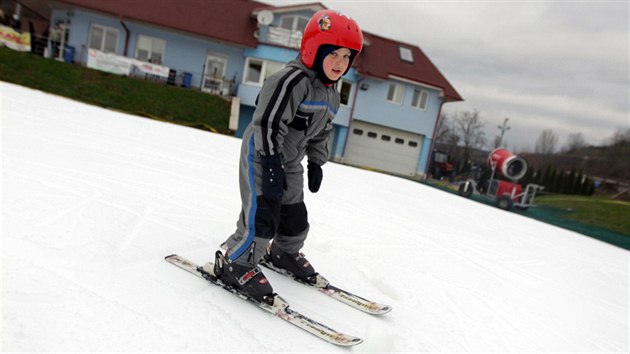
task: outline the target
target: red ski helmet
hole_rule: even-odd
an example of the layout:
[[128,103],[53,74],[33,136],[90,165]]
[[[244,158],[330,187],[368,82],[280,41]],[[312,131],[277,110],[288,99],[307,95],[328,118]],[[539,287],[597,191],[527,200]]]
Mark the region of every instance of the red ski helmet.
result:
[[305,28],[301,44],[300,55],[302,61],[307,68],[312,68],[320,46],[325,45],[332,45],[347,48],[354,52],[348,68],[344,74],[348,71],[357,55],[362,49],[363,41],[363,36],[361,30],[356,22],[348,16],[333,10],[327,9],[316,12],[310,19]]

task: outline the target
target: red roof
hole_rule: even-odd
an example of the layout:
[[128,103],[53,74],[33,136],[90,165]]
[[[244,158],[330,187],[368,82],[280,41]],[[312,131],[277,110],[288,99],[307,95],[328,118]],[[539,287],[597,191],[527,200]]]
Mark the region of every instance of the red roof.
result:
[[257,46],[258,42],[253,35],[257,28],[256,20],[250,17],[251,13],[256,9],[267,6],[265,4],[246,0],[152,0],[148,1],[130,0],[58,0],[58,2],[113,15],[118,17],[122,15],[127,20],[134,20],[215,39],[221,41],[253,48]]
[[[314,3],[290,6],[276,7],[250,0],[153,0],[149,1],[111,0],[58,0],[58,2],[100,12],[108,13],[117,17],[123,16],[124,20],[134,20],[198,35],[237,45],[254,48],[260,44],[254,36],[257,26],[256,19],[251,15],[254,11],[258,12],[262,9],[289,9],[295,7],[324,6],[319,3]],[[391,75],[443,89],[446,101],[462,101],[461,97],[424,53],[418,47],[364,32],[364,36],[369,42],[354,65],[361,74],[389,80]],[[413,63],[401,60],[399,50],[400,45],[410,49],[413,57]]]
[[[416,46],[377,36],[364,31],[364,36],[369,43],[358,57],[355,65],[358,71],[367,75],[384,79],[389,79],[391,75],[443,89],[446,101],[463,101],[461,97],[437,68],[422,51],[421,49]],[[401,46],[410,50],[412,54],[413,62],[401,60],[400,51]]]

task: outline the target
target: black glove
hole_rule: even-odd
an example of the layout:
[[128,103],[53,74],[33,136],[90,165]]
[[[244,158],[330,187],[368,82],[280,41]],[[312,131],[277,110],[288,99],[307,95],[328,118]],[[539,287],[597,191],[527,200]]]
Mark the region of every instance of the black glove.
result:
[[309,160],[307,165],[308,173],[308,185],[309,189],[312,193],[316,193],[319,189],[323,178],[323,173],[320,165]]
[[286,183],[284,170],[281,157],[278,153],[274,155],[266,156],[261,156],[262,176],[262,192],[264,197],[270,200],[279,200],[282,198],[284,189],[286,189]]

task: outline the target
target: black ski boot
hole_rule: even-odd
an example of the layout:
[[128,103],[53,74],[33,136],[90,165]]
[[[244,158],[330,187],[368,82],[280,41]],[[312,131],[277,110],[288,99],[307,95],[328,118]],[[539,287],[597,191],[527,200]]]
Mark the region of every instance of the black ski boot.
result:
[[274,299],[275,295],[272,287],[258,266],[250,267],[227,261],[218,251],[215,262],[214,274],[225,284],[245,293],[260,302],[266,303],[270,305],[274,305]]
[[286,253],[281,250],[272,242],[269,252],[269,257],[270,261],[274,267],[283,269],[289,272],[296,278],[306,283],[320,287],[326,287],[329,283],[316,272],[308,260],[300,252],[292,254]]

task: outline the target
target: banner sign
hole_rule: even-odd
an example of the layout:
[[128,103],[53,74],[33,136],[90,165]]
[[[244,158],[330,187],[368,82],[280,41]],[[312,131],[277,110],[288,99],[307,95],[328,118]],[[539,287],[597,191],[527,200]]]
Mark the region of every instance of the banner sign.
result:
[[154,64],[140,61],[136,60],[133,60],[133,65],[135,69],[143,73],[148,74],[159,76],[166,78],[168,78],[169,72],[169,68],[164,66]]
[[21,51],[31,51],[31,38],[30,33],[19,33],[10,27],[0,25],[0,44],[4,45],[14,50]]
[[133,73],[139,73],[137,72],[168,78],[169,68],[164,66],[144,62],[134,59],[103,52],[93,49],[88,49],[87,67],[115,74],[128,76]]
[[130,74],[132,65],[132,60],[129,58],[119,56],[110,53],[106,53],[93,49],[89,49],[88,52],[87,63],[87,67],[115,74],[128,76]]

